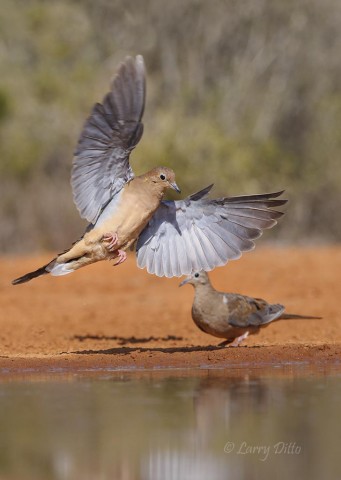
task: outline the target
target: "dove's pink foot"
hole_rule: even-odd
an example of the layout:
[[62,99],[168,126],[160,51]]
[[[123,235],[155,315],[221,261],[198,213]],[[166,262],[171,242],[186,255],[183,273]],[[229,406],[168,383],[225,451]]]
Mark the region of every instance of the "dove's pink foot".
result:
[[115,249],[116,244],[117,246],[118,240],[118,236],[116,232],[109,232],[103,236],[103,240],[107,242],[108,242],[107,249],[111,252],[113,252]]
[[249,333],[248,331],[242,335],[234,339],[234,341],[228,346],[233,347],[238,347],[240,345],[242,341],[248,337]]
[[118,261],[112,266],[117,266],[122,263],[127,259],[127,255],[125,251],[123,250],[118,250],[114,253],[118,253],[117,254]]
[[218,344],[218,346],[227,346],[238,347],[242,341],[248,337],[249,333],[248,331],[242,335],[236,338],[231,342],[231,340],[226,340]]

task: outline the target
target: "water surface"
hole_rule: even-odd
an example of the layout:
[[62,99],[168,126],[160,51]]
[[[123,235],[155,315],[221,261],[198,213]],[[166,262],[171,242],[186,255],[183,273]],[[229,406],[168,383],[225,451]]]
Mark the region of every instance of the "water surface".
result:
[[340,445],[341,435],[340,414],[341,376],[339,371],[318,374],[296,375],[294,371],[275,373],[265,375],[256,371],[201,370],[192,372],[148,372],[136,374],[117,372],[102,372],[91,375],[51,375],[17,379],[0,383],[0,480],[98,479],[185,480],[255,479],[272,478],[275,473],[277,479],[341,479]]

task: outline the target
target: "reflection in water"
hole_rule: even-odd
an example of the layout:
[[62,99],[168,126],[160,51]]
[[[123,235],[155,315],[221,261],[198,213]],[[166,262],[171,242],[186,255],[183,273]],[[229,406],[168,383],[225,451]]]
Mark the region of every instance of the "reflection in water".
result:
[[276,478],[325,479],[341,478],[339,447],[341,432],[339,417],[341,378],[338,374],[331,376],[275,378],[251,375],[230,376],[229,372],[208,370],[197,376],[151,375],[111,374],[88,378],[76,377],[57,380],[53,376],[45,382],[19,381],[0,384],[0,480],[80,479],[203,480],[271,478],[275,468]]

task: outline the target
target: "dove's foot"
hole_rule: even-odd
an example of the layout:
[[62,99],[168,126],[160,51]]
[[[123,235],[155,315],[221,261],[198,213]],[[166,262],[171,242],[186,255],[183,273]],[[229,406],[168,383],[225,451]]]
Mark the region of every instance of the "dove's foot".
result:
[[108,242],[108,243],[106,246],[107,249],[111,252],[113,252],[115,249],[116,244],[117,246],[118,240],[118,236],[116,232],[107,232],[103,237],[103,241]]
[[230,347],[238,347],[241,343],[242,341],[248,337],[249,333],[248,331],[242,335],[234,339],[234,340],[230,345]]
[[112,266],[117,266],[122,263],[127,259],[127,255],[125,251],[123,250],[117,250],[115,253],[117,254],[116,258],[118,258],[118,261]]

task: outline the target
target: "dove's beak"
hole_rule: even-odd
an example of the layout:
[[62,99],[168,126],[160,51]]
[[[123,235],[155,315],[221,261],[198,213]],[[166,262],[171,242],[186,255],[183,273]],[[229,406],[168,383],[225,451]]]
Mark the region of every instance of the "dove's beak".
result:
[[191,278],[192,277],[187,277],[186,279],[182,281],[179,285],[179,287],[181,287],[186,284],[190,282]]
[[181,193],[181,191],[179,187],[177,186],[176,182],[169,182],[170,187],[176,191],[177,193]]

